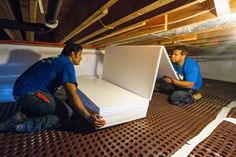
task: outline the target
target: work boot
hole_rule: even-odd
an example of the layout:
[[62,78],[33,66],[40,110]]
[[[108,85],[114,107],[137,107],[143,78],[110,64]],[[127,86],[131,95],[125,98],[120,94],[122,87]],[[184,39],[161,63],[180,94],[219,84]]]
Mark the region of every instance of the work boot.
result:
[[22,122],[26,121],[27,117],[23,114],[19,112],[16,113],[16,114],[10,117],[6,120],[5,121],[0,123],[0,132],[11,132],[16,131],[16,126],[19,124],[24,123]]
[[198,92],[198,93],[193,94],[192,97],[194,101],[195,102],[201,99],[202,97],[201,93]]

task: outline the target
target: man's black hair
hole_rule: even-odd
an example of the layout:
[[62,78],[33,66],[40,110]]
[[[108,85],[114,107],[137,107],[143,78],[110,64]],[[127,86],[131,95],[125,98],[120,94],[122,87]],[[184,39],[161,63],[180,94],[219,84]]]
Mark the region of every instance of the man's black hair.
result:
[[73,53],[77,54],[78,51],[82,51],[83,48],[78,44],[71,43],[67,43],[61,53],[62,54],[67,55],[65,56],[70,56],[73,51],[75,52]]
[[180,50],[181,51],[181,55],[188,55],[188,51],[187,47],[183,46],[178,46],[174,47],[174,50]]

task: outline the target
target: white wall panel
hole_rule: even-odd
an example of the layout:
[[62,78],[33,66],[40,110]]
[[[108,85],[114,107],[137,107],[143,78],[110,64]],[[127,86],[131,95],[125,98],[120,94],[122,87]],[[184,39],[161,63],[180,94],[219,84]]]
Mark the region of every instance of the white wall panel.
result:
[[[18,76],[23,73],[26,69],[39,60],[47,57],[56,56],[60,54],[63,48],[61,47],[56,47],[37,45],[31,46],[33,45],[28,45],[6,44],[0,44],[0,102],[14,101],[12,94],[13,85]],[[97,73],[101,75],[102,63],[103,54],[101,52],[90,49],[84,49],[82,57],[83,57],[82,61],[81,61],[80,65],[75,67],[76,71],[76,75],[81,77],[85,76],[88,77],[97,77]]]
[[102,78],[126,89],[143,97],[150,100],[151,99],[154,86],[157,74],[161,76],[166,75],[171,76],[176,78],[177,77],[170,62],[164,47],[162,46],[157,46],[149,45],[151,46],[143,45],[138,46],[110,46],[105,49],[105,55],[104,60],[103,73]]
[[199,62],[201,68],[202,76],[205,78],[213,79],[218,80],[233,82],[236,82],[236,61],[234,60],[224,60],[220,61],[203,61]]

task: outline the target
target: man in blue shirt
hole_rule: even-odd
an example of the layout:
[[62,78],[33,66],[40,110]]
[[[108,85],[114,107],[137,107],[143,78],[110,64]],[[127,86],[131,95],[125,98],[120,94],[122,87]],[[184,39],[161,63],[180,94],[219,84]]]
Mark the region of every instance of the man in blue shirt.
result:
[[199,65],[196,61],[187,56],[188,54],[187,48],[183,46],[179,46],[174,48],[173,55],[172,53],[171,59],[173,66],[176,71],[178,76],[179,76],[179,80],[166,76],[162,77],[165,83],[161,85],[159,89],[164,92],[169,93],[170,95],[169,99],[170,103],[177,105],[188,104],[190,104],[198,100],[202,97],[199,91],[203,83]]
[[[39,61],[33,65],[22,74],[16,81],[14,85],[13,94],[18,104],[20,104],[22,109],[22,113],[19,112],[8,119],[4,123],[0,124],[0,132],[3,131],[31,132],[39,131],[47,129],[52,129],[57,127],[63,122],[70,118],[73,112],[71,107],[82,114],[82,116],[92,123],[93,126],[97,127],[101,127],[105,124],[105,120],[101,117],[94,113],[92,113],[86,109],[78,92],[76,79],[74,65],[79,65],[80,61],[81,61],[82,47],[76,44],[71,43],[66,45],[60,55],[56,57],[52,57],[43,59]],[[64,95],[58,92],[58,89],[62,87],[63,86],[66,92]],[[70,102],[68,104],[65,102]]]

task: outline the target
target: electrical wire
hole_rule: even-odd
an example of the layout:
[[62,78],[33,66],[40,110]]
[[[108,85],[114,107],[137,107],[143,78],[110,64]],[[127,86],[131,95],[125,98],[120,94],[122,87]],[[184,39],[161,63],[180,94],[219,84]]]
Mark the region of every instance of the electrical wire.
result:
[[101,20],[100,18],[99,21],[104,28],[110,29],[114,29],[116,27],[112,26],[108,26],[104,24]]

